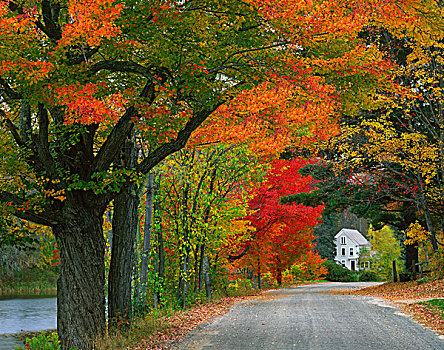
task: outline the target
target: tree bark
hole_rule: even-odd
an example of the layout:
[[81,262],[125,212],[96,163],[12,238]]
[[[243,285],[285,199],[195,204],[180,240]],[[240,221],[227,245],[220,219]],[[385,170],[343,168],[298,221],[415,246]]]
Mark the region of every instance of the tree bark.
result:
[[258,285],[258,289],[262,289],[261,276],[261,268],[259,260],[258,259],[257,272],[257,277]]
[[203,256],[204,274],[205,289],[206,295],[206,297],[209,301],[212,297],[211,288],[211,284],[209,270],[208,256],[205,253],[204,248],[202,251]]
[[[110,326],[115,325],[117,321],[121,320],[128,324],[131,323],[132,315],[132,283],[133,271],[135,263],[135,248],[138,226],[138,209],[140,201],[137,184],[133,183],[124,187],[114,200],[114,212],[112,224],[113,234],[113,239],[110,268],[108,279],[108,316]],[[122,167],[129,168],[133,167],[136,161],[136,152],[133,138],[128,139],[123,150],[121,159]]]
[[[408,228],[410,224],[415,222],[416,218],[415,209],[414,205],[408,203],[404,203],[402,212],[403,220],[401,229],[404,231]],[[418,262],[418,247],[415,243],[415,245],[406,245],[405,248],[406,256],[405,267],[406,271],[413,273],[412,268],[412,262]]]
[[94,213],[74,204],[64,210],[65,216],[63,222],[52,227],[60,251],[61,263],[61,270],[57,285],[57,328],[62,347],[67,349],[74,348],[80,350],[92,348],[92,342],[98,337],[103,336],[105,329],[105,301],[104,290],[105,278],[104,261],[105,245],[102,224],[102,213]]
[[147,179],[147,188],[146,201],[145,216],[144,235],[143,250],[142,255],[140,272],[139,295],[139,300],[142,301],[145,297],[146,291],[146,287],[148,276],[148,266],[150,257],[151,247],[151,243],[153,215],[153,206],[154,192],[153,183],[154,177],[153,173],[150,173]]
[[199,291],[202,291],[203,289],[204,268],[203,263],[204,258],[205,244],[201,244],[200,247],[199,267]]
[[280,287],[282,284],[282,270],[280,266],[278,266],[277,271],[277,282]]
[[392,282],[398,282],[398,277],[396,265],[396,261],[392,261]]
[[163,244],[163,236],[161,228],[161,225],[160,225],[156,235],[157,237],[158,262],[157,277],[159,281],[158,286],[156,287],[154,296],[155,300],[155,309],[162,306],[161,302],[161,298],[160,291],[163,291],[164,287],[165,267],[164,245]]
[[119,318],[129,323],[132,315],[131,299],[132,293],[132,289],[131,285],[135,260],[135,242],[137,234],[138,216],[138,209],[139,199],[137,193],[137,185],[133,184],[125,191],[119,194],[114,201],[113,230],[113,241],[111,253],[111,260],[108,281],[108,317],[111,325],[115,324]]
[[194,253],[194,294],[197,295],[199,284],[201,284],[200,281],[200,271],[199,267],[200,267],[199,261],[201,261],[201,257],[199,253],[201,252],[201,245],[199,244],[197,244]]

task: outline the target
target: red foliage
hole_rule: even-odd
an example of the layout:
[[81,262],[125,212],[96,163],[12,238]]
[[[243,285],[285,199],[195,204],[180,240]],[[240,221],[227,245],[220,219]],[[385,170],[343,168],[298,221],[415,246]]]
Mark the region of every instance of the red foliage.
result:
[[[312,191],[313,179],[309,176],[302,176],[297,172],[305,165],[314,160],[297,159],[289,160],[277,160],[272,163],[267,175],[267,179],[257,191],[249,204],[251,212],[246,218],[256,229],[251,240],[245,243],[248,247],[248,254],[241,264],[252,265],[258,270],[269,270],[280,283],[282,276],[282,272],[303,256],[310,254],[313,247],[313,228],[317,225],[324,206],[310,207],[295,203],[287,204],[281,204],[280,199],[285,196],[293,194]],[[313,262],[316,260],[313,255]],[[247,247],[237,247],[243,249]]]

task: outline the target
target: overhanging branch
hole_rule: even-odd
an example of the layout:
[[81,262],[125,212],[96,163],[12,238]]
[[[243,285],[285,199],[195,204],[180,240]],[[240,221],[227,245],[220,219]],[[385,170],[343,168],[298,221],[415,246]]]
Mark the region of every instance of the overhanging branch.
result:
[[212,108],[208,110],[202,110],[194,115],[186,124],[184,128],[180,131],[175,139],[160,146],[153,151],[149,153],[147,157],[137,166],[135,170],[142,173],[146,174],[153,168],[169,155],[174,153],[185,147],[186,143],[193,132],[224,102],[219,103]]
[[[29,210],[17,210],[12,214],[22,219],[34,222],[35,223],[46,226],[52,226],[58,224],[57,220],[46,215],[42,213],[37,213],[33,211],[28,209]],[[20,208],[26,205],[26,201],[23,199],[17,196],[5,191],[0,191],[0,202],[5,203],[10,203],[14,206],[16,206]]]

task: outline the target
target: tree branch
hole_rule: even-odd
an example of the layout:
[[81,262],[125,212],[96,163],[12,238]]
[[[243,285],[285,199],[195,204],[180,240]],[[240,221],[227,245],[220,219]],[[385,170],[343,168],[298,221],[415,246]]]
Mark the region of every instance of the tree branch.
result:
[[[37,213],[31,210],[17,210],[12,214],[22,219],[34,222],[35,223],[47,226],[52,226],[58,224],[57,220],[41,213]],[[22,207],[26,204],[25,200],[14,195],[8,192],[0,190],[0,202],[5,203],[10,203],[15,206]]]
[[231,253],[228,257],[228,260],[231,261],[237,260],[243,257],[249,250],[251,245],[249,243],[240,254],[236,255],[231,255]]
[[54,180],[58,178],[55,162],[49,150],[49,146],[48,133],[49,124],[48,111],[44,107],[42,103],[38,103],[39,132],[37,142],[37,151],[40,159],[49,176]]
[[108,61],[101,61],[91,66],[89,70],[93,74],[98,72],[102,70],[108,70],[112,72],[122,72],[135,73],[143,76],[151,80],[155,74],[156,75],[162,77],[162,80],[166,80],[167,76],[172,77],[168,69],[156,66],[150,66],[146,67],[137,63],[129,61],[124,61],[110,60]]
[[22,100],[21,102],[20,109],[20,134],[21,138],[25,144],[31,140],[32,140],[32,136],[31,115],[31,109],[29,104],[26,100]]
[[188,121],[183,129],[177,135],[176,139],[162,145],[151,152],[148,155],[142,162],[137,165],[135,170],[142,173],[146,174],[153,168],[169,155],[182,149],[186,144],[193,131],[195,131],[208,117],[212,113],[224,102],[220,102],[208,110],[202,110],[199,112]]
[[18,93],[10,87],[8,83],[1,77],[0,78],[0,85],[2,88],[2,89],[8,98],[15,100],[21,99],[22,97],[22,95]]
[[119,153],[121,147],[134,126],[132,119],[137,113],[135,108],[132,106],[127,109],[125,113],[119,120],[102,146],[93,161],[91,167],[92,173],[106,171]]
[[10,131],[15,141],[19,147],[23,146],[25,144],[20,136],[18,128],[17,128],[9,118],[5,118],[4,120],[7,127]]
[[[44,24],[44,29],[40,28],[48,37],[54,41],[59,41],[62,37],[61,30],[58,24],[58,19],[60,12],[60,4],[56,2],[52,2],[48,0],[44,0],[40,3],[42,4],[42,12]],[[40,22],[37,22],[37,26],[39,27]]]
[[[91,168],[93,173],[107,170],[118,154],[122,145],[134,126],[132,118],[138,114],[134,106],[130,106],[122,117],[121,117],[100,149],[97,155],[93,160]],[[139,96],[143,98],[147,98],[150,104],[155,100],[155,85],[149,79]]]

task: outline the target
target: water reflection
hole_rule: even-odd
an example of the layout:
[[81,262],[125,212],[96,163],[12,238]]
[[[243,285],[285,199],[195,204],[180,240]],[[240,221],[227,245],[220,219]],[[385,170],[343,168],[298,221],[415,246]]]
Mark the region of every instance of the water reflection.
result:
[[10,333],[19,333],[22,331],[37,331],[56,328],[56,298],[39,298],[35,299],[22,299],[0,300],[0,334]]

